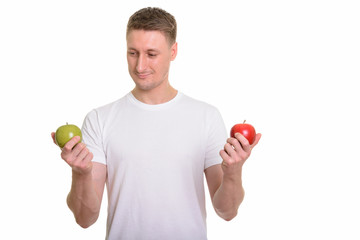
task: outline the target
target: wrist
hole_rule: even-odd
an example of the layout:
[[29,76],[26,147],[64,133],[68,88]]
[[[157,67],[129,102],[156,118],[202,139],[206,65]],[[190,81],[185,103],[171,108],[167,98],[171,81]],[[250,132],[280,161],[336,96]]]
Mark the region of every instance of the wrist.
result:
[[223,184],[221,184],[225,187],[233,187],[237,188],[242,187],[242,179],[240,175],[240,177],[238,176],[228,176],[230,177],[224,176],[223,179]]
[[82,177],[87,177],[92,175],[92,169],[93,165],[92,162],[90,162],[84,166],[78,167],[72,166],[72,174],[73,176]]
[[233,183],[241,183],[242,181],[242,169],[237,170],[239,171],[233,171],[229,172],[225,171],[223,175],[223,182],[228,183],[226,182]]
[[72,176],[73,180],[77,180],[77,181],[81,180],[83,181],[87,181],[92,179],[92,171],[82,172],[77,171],[73,169],[72,172]]

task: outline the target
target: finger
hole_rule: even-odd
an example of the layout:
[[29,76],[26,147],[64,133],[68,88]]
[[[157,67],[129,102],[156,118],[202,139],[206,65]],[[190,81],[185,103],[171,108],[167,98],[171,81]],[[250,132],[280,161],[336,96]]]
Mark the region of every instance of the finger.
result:
[[79,158],[79,155],[85,147],[86,147],[84,143],[80,143],[76,145],[70,152],[65,152],[65,154],[63,149],[63,153],[62,153],[64,157],[62,158],[71,166],[77,166],[77,167],[81,165],[82,158]]
[[88,152],[88,153],[85,157],[82,162],[82,165],[81,166],[84,172],[87,172],[92,169],[92,165],[93,165],[92,161],[91,161],[93,157],[93,154],[90,152]]
[[251,146],[252,148],[256,146],[261,138],[262,136],[262,134],[261,133],[257,133],[255,137],[255,141],[254,142]]
[[223,163],[228,164],[229,163],[231,158],[230,157],[225,151],[226,150],[221,150],[220,153],[221,158],[223,159]]
[[251,147],[248,140],[241,134],[240,133],[236,133],[235,136],[235,137],[240,143],[242,147],[242,148],[245,152],[249,152],[251,151]]
[[233,147],[230,143],[226,143],[224,147],[224,149],[229,156],[232,157],[236,155],[236,152]]
[[78,155],[82,152],[85,147],[86,149],[86,145],[83,143],[79,143],[72,149],[72,153],[74,157],[78,157]]
[[65,144],[63,148],[63,152],[68,153],[70,153],[73,149],[76,144],[80,141],[80,136],[75,136]]
[[54,143],[56,144],[55,136],[55,132],[52,132],[51,135],[52,138]]
[[93,153],[89,151],[89,153],[85,156],[84,161],[88,162],[92,162],[93,157]]
[[84,147],[80,152],[77,157],[79,160],[83,161],[86,156],[87,156],[89,152],[88,148]]
[[240,140],[238,140],[235,138],[228,138],[227,141],[230,145],[231,144],[236,152],[240,152],[242,149],[242,147],[239,141]]
[[[88,155],[89,151],[85,146],[82,149],[81,147],[83,146],[76,146],[74,150],[73,151],[74,156],[80,148],[80,151],[73,160],[70,164],[72,166],[78,168],[86,168],[86,167],[88,164],[89,163],[85,161],[86,156]],[[77,145],[81,145],[83,144],[79,144]]]
[[91,171],[92,167],[92,162],[93,154],[90,152],[89,152],[87,148],[84,148],[80,153],[76,159],[69,165],[73,168],[72,169],[80,173],[85,173]]
[[91,166],[92,166],[92,164],[93,154],[89,151],[88,153],[83,160],[84,163],[86,163],[87,168]]

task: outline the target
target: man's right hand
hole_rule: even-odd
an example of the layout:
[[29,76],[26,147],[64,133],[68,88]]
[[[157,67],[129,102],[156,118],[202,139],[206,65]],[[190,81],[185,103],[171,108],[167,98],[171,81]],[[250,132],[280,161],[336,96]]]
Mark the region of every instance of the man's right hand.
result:
[[[74,173],[80,174],[82,175],[91,173],[92,169],[92,163],[93,155],[88,149],[84,143],[78,143],[80,139],[80,137],[78,136],[74,136],[70,141],[66,143],[64,147],[62,148],[61,157],[72,169]],[[55,137],[55,132],[52,132],[51,135],[55,144],[56,144]]]

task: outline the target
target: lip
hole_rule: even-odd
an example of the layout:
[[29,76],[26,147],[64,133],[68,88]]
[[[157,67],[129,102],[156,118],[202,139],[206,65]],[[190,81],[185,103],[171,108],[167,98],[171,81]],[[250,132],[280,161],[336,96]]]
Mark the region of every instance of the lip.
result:
[[148,77],[149,75],[150,77],[150,73],[136,73],[136,74],[140,79],[144,79]]

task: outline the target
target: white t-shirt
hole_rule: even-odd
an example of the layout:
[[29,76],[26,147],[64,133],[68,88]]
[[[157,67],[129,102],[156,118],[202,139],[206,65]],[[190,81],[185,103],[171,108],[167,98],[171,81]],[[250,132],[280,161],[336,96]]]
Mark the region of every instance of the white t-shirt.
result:
[[212,106],[203,102],[195,100],[179,92],[175,98],[166,103],[155,105],[150,105],[140,102],[130,93],[115,102],[93,110],[85,118],[82,131],[84,141],[94,156],[93,161],[107,165],[107,179],[106,183],[108,195],[107,239],[114,240],[206,240],[206,218],[204,180],[204,169],[216,164],[220,164],[222,160],[218,153],[226,142],[227,135],[224,123],[218,110]]

